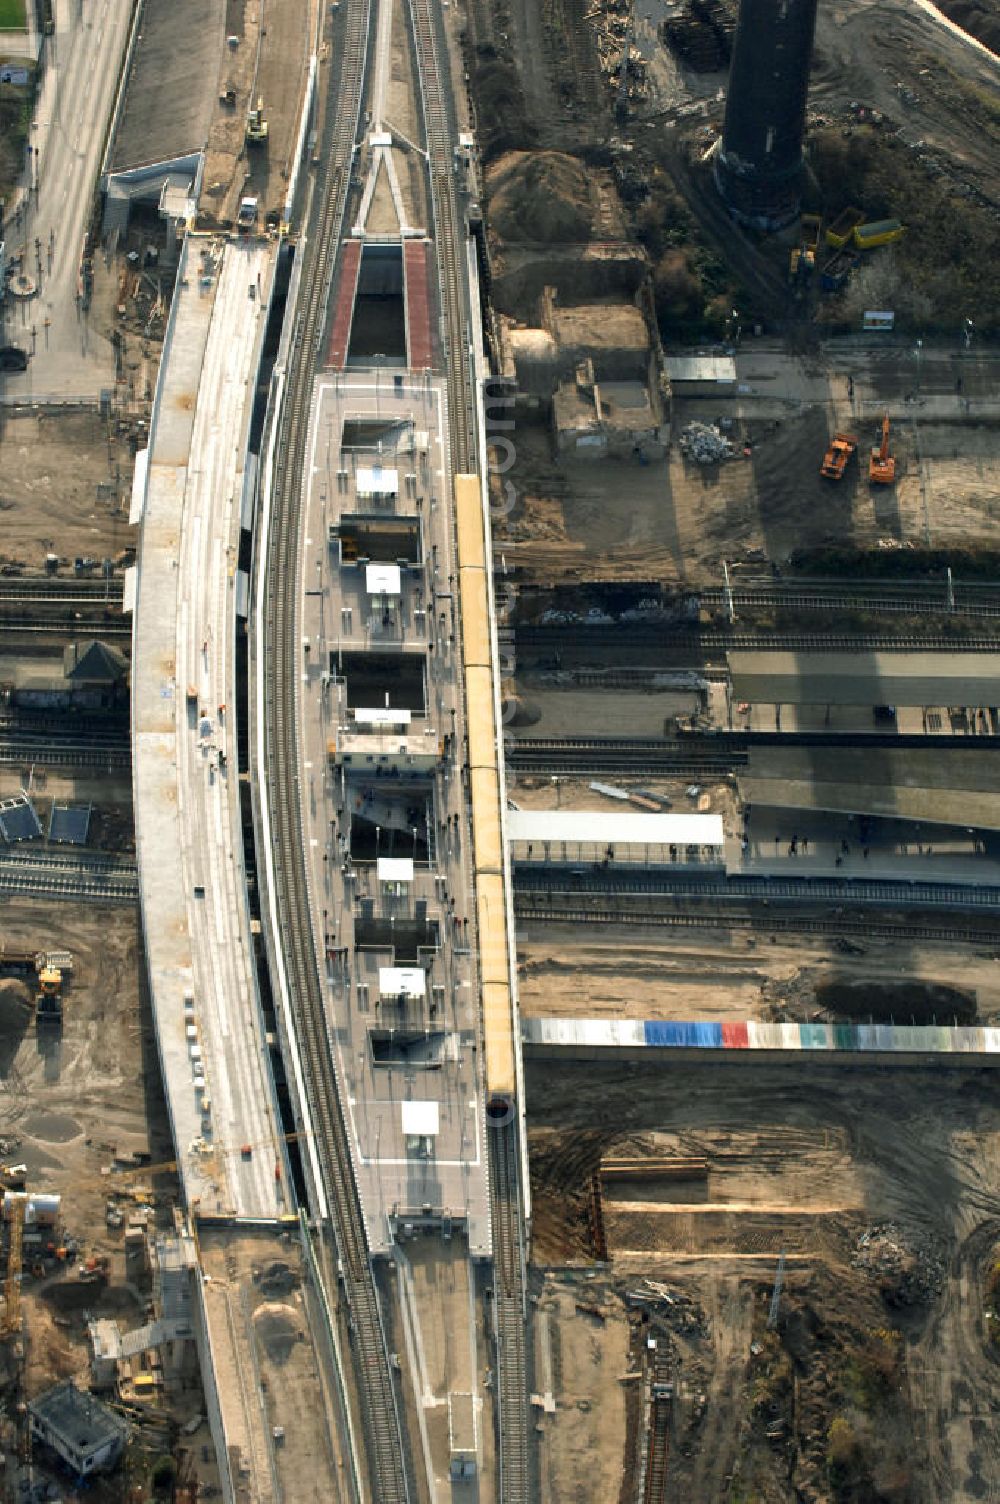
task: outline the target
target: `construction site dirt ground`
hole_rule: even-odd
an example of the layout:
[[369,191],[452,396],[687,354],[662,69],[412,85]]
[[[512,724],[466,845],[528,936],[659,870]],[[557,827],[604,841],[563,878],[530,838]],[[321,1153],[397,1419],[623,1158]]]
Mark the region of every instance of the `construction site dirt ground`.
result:
[[[37,1028],[33,1014],[34,981],[0,975],[0,1134],[5,1162],[25,1163],[29,1191],[61,1195],[62,1236],[77,1240],[80,1258],[108,1253],[116,1261],[119,1287],[124,1268],[122,1233],[108,1231],[104,1209],[112,1182],[100,1172],[115,1158],[148,1153],[156,1163],[172,1156],[151,1016],[144,989],[137,910],[127,906],[105,906],[6,898],[0,905],[0,938],[11,948],[67,949],[73,954],[73,971],[64,988],[62,1027]],[[91,1287],[68,1321],[54,1321],[72,1302],[72,1264],[39,1282],[25,1279],[24,1299],[29,1394],[68,1374],[86,1375],[89,1357],[83,1307],[142,1321],[142,1312],[134,1296],[114,1285],[99,1299]]]
[[[965,1021],[994,1026],[1000,1018],[1000,981],[997,945],[987,937],[974,948],[899,939],[770,935],[765,928],[746,930],[717,923],[680,931],[629,923],[625,946],[621,929],[613,925],[546,924],[517,924],[518,985],[520,1010],[526,1016],[694,1020],[831,1021],[929,1022],[928,1011],[950,1024],[957,1009]],[[947,989],[955,984],[961,994],[952,998]]]
[[[240,196],[245,193],[258,195],[262,220],[267,213],[280,217],[288,189],[305,94],[307,61],[316,27],[317,0],[226,0],[226,44],[219,61],[219,98],[213,112],[206,152],[201,214],[219,222],[235,222]],[[268,128],[265,141],[248,148],[245,136],[248,110],[259,102]],[[225,97],[231,89],[236,102],[227,104]]]
[[[1000,1235],[1000,1131],[990,1073],[698,1065],[603,1066],[528,1061],[526,1066],[534,1223],[536,1388],[545,1387],[537,1326],[543,1312],[550,1330],[553,1413],[538,1415],[542,1477],[572,1478],[575,1488],[546,1495],[595,1502],[632,1498],[637,1455],[636,1402],[624,1402],[652,1336],[669,1364],[672,1392],[667,1497],[709,1501],[879,1499],[916,1504],[995,1498],[1000,1490],[1000,1453],[993,1435],[1000,1380],[991,1340],[989,1281]],[[604,1217],[609,1263],[585,1267],[595,1254],[588,1217],[592,1176],[610,1155],[688,1157],[691,1177],[604,1183]],[[589,1468],[580,1468],[581,1439],[593,1421],[578,1414],[604,1396],[601,1447],[586,1447]],[[776,1331],[767,1328],[779,1251],[786,1254]],[[639,1292],[642,1301],[626,1308],[625,1292]]]
[[52,551],[71,566],[75,557],[114,558],[121,550],[134,545],[135,530],[128,525],[128,498],[131,482],[131,459],[115,451],[109,468],[107,425],[96,410],[76,413],[18,415],[0,417],[4,461],[0,474],[0,511],[2,515],[1,561],[22,564],[25,573],[43,573],[45,555]]
[[989,543],[996,530],[999,482],[998,425],[992,421],[924,420],[917,416],[891,430],[898,475],[895,487],[869,487],[865,462],[854,461],[841,484],[822,480],[818,470],[831,433],[860,428],[875,442],[874,418],[860,423],[847,402],[812,406],[780,416],[754,417],[750,398],[731,405],[699,399],[675,402],[673,426],[675,439],[689,421],[712,422],[723,416],[738,447],[749,440],[751,454],[706,467],[687,460],[675,443],[665,460],[647,463],[555,459],[551,432],[543,424],[518,425],[514,438],[516,461],[505,476],[518,498],[499,546],[521,577],[544,581],[654,579],[691,585],[718,584],[722,556],[733,562],[748,556],[782,564],[793,550],[830,542],[872,547],[885,540],[910,546]]
[[252,1423],[266,1428],[275,1440],[272,1453],[277,1497],[309,1504],[324,1504],[335,1497],[344,1462],[338,1451],[331,1397],[317,1368],[315,1341],[322,1340],[323,1319],[305,1276],[297,1233],[266,1228],[203,1225],[199,1231],[199,1250],[205,1277],[205,1301],[217,1332],[233,1331],[233,1344],[218,1341],[215,1358],[216,1382],[231,1398],[256,1387],[261,1409],[251,1408]]

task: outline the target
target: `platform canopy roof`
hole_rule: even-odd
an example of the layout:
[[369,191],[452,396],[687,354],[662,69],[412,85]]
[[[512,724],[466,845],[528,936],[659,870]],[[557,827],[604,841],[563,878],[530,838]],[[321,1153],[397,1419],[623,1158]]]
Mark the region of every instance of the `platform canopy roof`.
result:
[[370,466],[358,466],[356,476],[356,490],[359,495],[380,496],[395,496],[398,492],[398,469],[391,467],[385,467],[377,464]]
[[1000,773],[995,752],[970,747],[965,740],[952,752],[931,749],[777,747],[751,748],[747,767],[738,777],[743,800],[757,806],[871,815],[884,818],[977,829],[1000,829]]
[[409,1100],[401,1103],[402,1132],[409,1137],[436,1137],[439,1133],[439,1103],[435,1101],[419,1100]]
[[369,595],[376,595],[398,596],[401,592],[401,571],[399,565],[383,564],[367,564],[366,571],[366,590]]
[[382,998],[402,997],[421,998],[425,996],[426,986],[426,974],[422,967],[379,967],[379,991]]
[[748,703],[863,706],[887,705],[909,707],[946,706],[1000,706],[1000,653],[899,652],[838,653],[770,651],[732,651],[728,655],[734,699]]
[[734,384],[736,380],[736,362],[734,357],[715,354],[697,354],[693,355],[668,356],[665,362],[669,379],[673,383],[696,382],[700,383],[711,382],[722,384]]
[[572,844],[687,845],[724,846],[723,818],[716,814],[686,814],[597,811],[561,808],[557,810],[525,810],[509,811],[507,817],[508,838],[512,842],[560,842]]

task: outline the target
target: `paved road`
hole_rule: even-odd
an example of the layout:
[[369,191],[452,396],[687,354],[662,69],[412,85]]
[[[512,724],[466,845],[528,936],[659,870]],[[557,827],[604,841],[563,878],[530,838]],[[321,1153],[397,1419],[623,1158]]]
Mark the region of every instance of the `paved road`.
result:
[[56,33],[49,41],[49,60],[30,138],[37,155],[32,170],[37,179],[37,193],[31,192],[25,209],[4,227],[10,248],[26,245],[25,271],[35,277],[38,265],[34,242],[40,240],[41,271],[39,295],[22,304],[12,300],[6,315],[6,334],[27,349],[32,347],[31,326],[35,326],[35,354],[25,374],[8,374],[0,387],[0,398],[23,401],[26,396],[93,397],[114,381],[114,354],[107,339],[93,331],[89,318],[78,310],[76,296],[80,256],[128,36],[131,8],[126,0],[60,0],[56,5]]
[[807,356],[792,355],[768,341],[756,341],[752,337],[744,340],[736,356],[737,378],[741,393],[752,400],[752,413],[759,415],[773,407],[775,414],[790,406],[836,403],[851,405],[859,416],[886,407],[894,417],[929,419],[964,417],[993,418],[1000,414],[997,360],[992,350],[974,348],[965,352],[957,339],[952,347],[924,343],[918,348],[915,341],[878,345],[833,340],[825,342],[820,352]]

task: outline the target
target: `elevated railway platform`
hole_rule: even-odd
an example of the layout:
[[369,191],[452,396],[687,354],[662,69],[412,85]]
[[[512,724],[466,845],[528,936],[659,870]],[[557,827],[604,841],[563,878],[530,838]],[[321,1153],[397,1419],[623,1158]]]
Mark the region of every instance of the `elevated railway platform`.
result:
[[475,897],[464,804],[462,688],[458,589],[448,482],[444,395],[440,378],[349,370],[315,385],[301,568],[301,737],[307,782],[303,817],[317,948],[370,1251],[388,1252],[406,1226],[449,1223],[465,1232],[472,1257],[488,1257],[491,1250],[478,1012],[481,954],[477,955]]
[[[255,835],[263,895],[262,914],[285,1054],[298,1053],[292,1105],[316,1124],[309,1188],[337,1257],[337,1307],[349,1325],[358,1413],[375,1498],[451,1500],[469,1484],[477,1497],[515,1504],[529,1498],[519,1103],[491,1088],[490,1039],[505,1034],[505,1082],[517,1078],[503,843],[495,648],[475,426],[479,312],[465,243],[469,164],[457,132],[441,14],[428,0],[347,0],[338,13],[345,41],[294,309],[279,350],[264,478],[253,663],[256,731]],[[456,474],[472,477],[480,544],[475,605],[467,605],[456,533]],[[467,610],[474,619],[475,662],[466,663]]]

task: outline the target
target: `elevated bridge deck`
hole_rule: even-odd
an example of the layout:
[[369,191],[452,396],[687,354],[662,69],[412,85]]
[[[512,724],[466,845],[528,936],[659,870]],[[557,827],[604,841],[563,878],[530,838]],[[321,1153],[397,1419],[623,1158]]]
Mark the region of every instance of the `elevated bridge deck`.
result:
[[249,300],[248,287],[269,284],[274,257],[270,246],[244,243],[208,252],[192,241],[185,251],[153,418],[139,554],[133,661],[133,728],[136,836],[149,978],[167,1098],[185,1199],[211,1212],[274,1218],[289,1209],[274,1164],[283,1158],[267,1070],[242,858],[235,721],[236,574],[245,437],[267,301]]
[[[142,514],[134,627],[133,712],[135,816],[145,948],[154,1020],[183,1197],[197,1234],[201,1211],[207,1218],[198,1245],[195,1327],[205,1395],[225,1499],[268,1504],[291,1498],[341,1499],[335,1428],[327,1414],[327,1389],[315,1381],[325,1359],[311,1335],[316,1326],[286,1191],[289,1179],[268,1064],[243,863],[236,727],[237,566],[246,444],[274,261],[273,247],[264,243],[214,244],[189,240],[184,248],[154,407],[148,460],[132,510]],[[258,1278],[261,1266],[286,1269],[288,1285],[282,1296],[300,1356],[277,1371],[256,1319],[266,1296]],[[304,1488],[301,1458],[307,1456],[310,1488]],[[274,1445],[275,1427],[288,1439],[284,1449]]]

